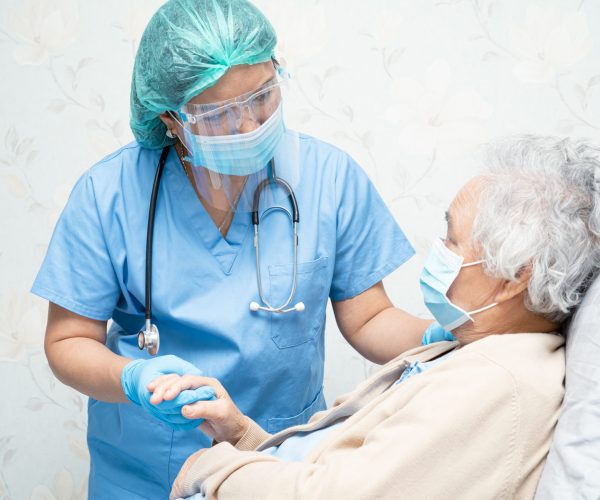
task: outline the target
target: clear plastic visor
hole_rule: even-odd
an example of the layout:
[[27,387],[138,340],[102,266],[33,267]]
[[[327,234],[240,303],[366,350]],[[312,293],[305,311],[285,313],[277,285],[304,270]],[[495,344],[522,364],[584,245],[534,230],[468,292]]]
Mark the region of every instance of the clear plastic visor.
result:
[[[197,192],[203,201],[216,209],[227,212],[237,211],[252,212],[254,194],[258,186],[270,176],[278,175],[295,188],[299,179],[299,137],[296,132],[286,129],[284,122],[283,105],[286,78],[277,75],[255,90],[225,101],[206,104],[185,104],[178,113],[170,113],[177,125],[177,135],[181,144],[177,147],[180,160],[186,167],[189,177],[193,178]],[[273,183],[273,189],[268,185],[262,192],[261,207],[279,203],[279,191]]]
[[187,104],[183,106],[179,113],[180,124],[194,135],[203,136],[226,136],[247,133],[266,122],[278,108],[282,101],[282,85],[284,81],[281,77],[275,76],[258,89],[228,100],[207,104]]
[[263,186],[261,191],[259,213],[263,212],[266,208],[276,206],[289,207],[288,193],[275,183],[268,183],[264,186],[264,181],[273,176],[279,177],[286,181],[293,189],[298,186],[300,179],[300,140],[298,132],[289,129],[285,131],[284,136],[273,157],[266,167],[257,172],[245,176],[219,174],[207,168],[199,166],[188,166],[188,170],[193,178],[197,193],[205,203],[222,212],[250,212],[254,210],[255,195],[259,186]]

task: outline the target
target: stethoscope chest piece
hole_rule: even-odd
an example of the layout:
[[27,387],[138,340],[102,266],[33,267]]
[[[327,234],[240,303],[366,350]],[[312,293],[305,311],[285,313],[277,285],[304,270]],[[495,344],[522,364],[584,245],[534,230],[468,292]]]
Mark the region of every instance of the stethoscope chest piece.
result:
[[142,350],[147,349],[149,354],[153,356],[157,354],[159,350],[160,344],[160,338],[158,329],[155,324],[150,323],[145,326],[144,330],[139,331],[137,337],[137,341],[139,349]]

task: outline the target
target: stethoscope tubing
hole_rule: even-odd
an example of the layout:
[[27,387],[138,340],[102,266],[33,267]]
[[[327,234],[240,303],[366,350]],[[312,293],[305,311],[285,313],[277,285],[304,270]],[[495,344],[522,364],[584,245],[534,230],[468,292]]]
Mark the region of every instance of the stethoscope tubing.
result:
[[[253,203],[252,220],[254,228],[254,241],[256,257],[258,292],[261,300],[267,307],[256,305],[258,309],[253,309],[251,304],[251,310],[261,310],[274,313],[284,313],[304,310],[304,303],[298,303],[295,307],[286,309],[291,302],[295,294],[297,282],[298,234],[299,212],[296,198],[292,188],[285,180],[276,176],[274,166],[274,162],[272,159],[269,165],[269,177],[261,182],[254,193]],[[294,231],[294,251],[293,280],[291,292],[285,303],[279,307],[273,307],[263,295],[260,264],[259,225],[260,220],[259,213],[261,194],[266,187],[273,183],[282,187],[288,194],[288,198],[292,207],[292,220]],[[145,328],[138,333],[138,347],[142,350],[146,348],[151,355],[157,355],[160,343],[160,336],[157,328],[152,322],[152,267],[154,227],[156,208],[161,180],[168,155],[171,147],[167,146],[162,149],[153,184],[149,209],[146,244],[145,291]]]
[[166,146],[162,150],[154,180],[151,197],[151,202],[149,208],[146,247],[145,289],[145,319],[147,330],[150,327],[152,318],[152,268],[153,244],[154,224],[157,200],[162,176],[168,155],[170,150],[170,146]]
[[[275,313],[285,313],[297,310],[294,308],[286,309],[292,301],[295,294],[297,283],[297,261],[298,239],[298,227],[300,219],[298,205],[293,189],[289,183],[276,175],[274,161],[275,160],[271,160],[269,166],[269,176],[259,184],[254,194],[253,201],[252,221],[254,228],[254,240],[258,290],[260,299],[267,307],[258,307],[259,310]],[[264,189],[271,184],[275,184],[283,188],[287,193],[290,204],[292,208],[292,219],[294,234],[293,283],[290,293],[284,304],[278,307],[274,307],[266,298],[263,293],[260,260],[259,226],[260,222],[259,212],[261,195]]]

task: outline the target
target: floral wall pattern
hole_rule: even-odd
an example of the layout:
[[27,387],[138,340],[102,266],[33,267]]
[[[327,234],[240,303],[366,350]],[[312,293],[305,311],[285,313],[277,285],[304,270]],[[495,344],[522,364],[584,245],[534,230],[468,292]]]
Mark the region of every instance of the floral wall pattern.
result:
[[[458,188],[477,171],[478,145],[496,136],[518,132],[600,137],[600,2],[593,0],[330,0],[256,0],[280,33],[279,56],[286,63],[294,81],[292,97],[286,108],[290,125],[331,142],[350,152],[365,168],[415,247],[418,255],[386,281],[387,291],[397,305],[424,316],[418,288],[418,276],[425,252],[433,238],[444,230],[443,212]],[[0,387],[0,499],[72,500],[86,498],[88,458],[85,441],[86,398],[55,380],[42,353],[46,304],[27,293],[44,255],[56,220],[76,179],[98,159],[131,140],[128,124],[128,93],[132,62],[143,27],[161,0],[0,0],[0,51],[2,95],[0,121]],[[363,379],[373,368],[347,346],[328,315],[326,389],[329,399]]]

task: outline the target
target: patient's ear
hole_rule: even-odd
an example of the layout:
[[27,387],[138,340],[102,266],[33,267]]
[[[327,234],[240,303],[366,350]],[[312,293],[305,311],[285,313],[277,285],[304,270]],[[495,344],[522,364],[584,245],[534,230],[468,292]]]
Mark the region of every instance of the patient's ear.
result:
[[522,267],[515,280],[511,281],[508,280],[504,281],[496,295],[493,301],[500,303],[508,301],[521,294],[527,290],[531,275],[532,269],[530,264]]

